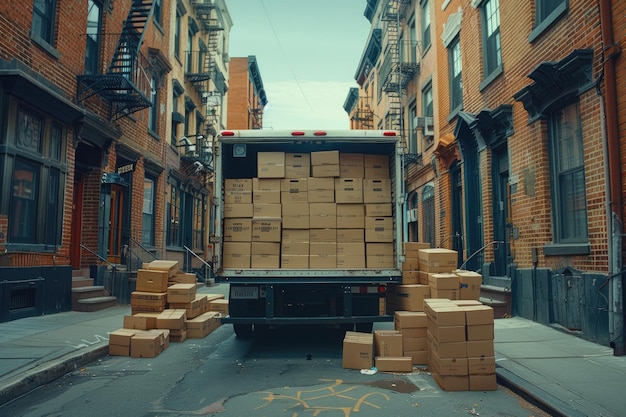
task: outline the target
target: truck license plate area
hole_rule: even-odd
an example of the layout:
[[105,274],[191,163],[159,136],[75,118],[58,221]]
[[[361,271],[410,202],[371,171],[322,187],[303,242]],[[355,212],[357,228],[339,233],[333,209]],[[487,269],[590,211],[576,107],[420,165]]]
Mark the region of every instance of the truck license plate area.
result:
[[241,287],[235,287],[231,286],[230,293],[230,297],[233,299],[259,299],[259,287],[247,287],[249,286]]

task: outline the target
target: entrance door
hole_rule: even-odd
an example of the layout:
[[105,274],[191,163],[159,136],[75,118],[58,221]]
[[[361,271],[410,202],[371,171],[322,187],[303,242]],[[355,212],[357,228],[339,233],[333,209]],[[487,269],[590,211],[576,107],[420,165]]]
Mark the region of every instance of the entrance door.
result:
[[494,238],[495,243],[494,252],[495,276],[506,276],[506,270],[509,260],[509,247],[508,224],[509,209],[508,205],[509,199],[509,181],[508,158],[507,146],[503,145],[493,149],[492,167],[493,195]]
[[123,219],[124,193],[124,187],[117,184],[111,184],[109,225],[107,258],[109,262],[117,264],[121,263],[121,249],[122,241]]
[[458,266],[462,265],[464,257],[463,230],[463,226],[464,222],[462,206],[463,198],[462,182],[460,165],[456,162],[450,167],[451,189],[451,199],[452,231],[451,241],[453,250],[457,251],[457,264]]
[[73,269],[81,269],[81,260],[82,226],[83,220],[82,216],[83,206],[84,177],[82,173],[76,172],[75,175],[72,214],[71,248],[70,253],[71,265]]

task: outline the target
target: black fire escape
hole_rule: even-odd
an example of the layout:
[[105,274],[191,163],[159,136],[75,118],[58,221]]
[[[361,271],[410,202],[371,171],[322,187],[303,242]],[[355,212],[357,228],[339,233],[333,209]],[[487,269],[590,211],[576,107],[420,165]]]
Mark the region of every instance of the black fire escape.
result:
[[97,94],[109,102],[109,120],[116,120],[143,109],[152,106],[151,98],[151,77],[149,73],[150,69],[147,61],[140,51],[147,25],[152,16],[155,0],[133,0],[132,4],[118,40],[117,45],[107,72],[103,74],[85,74],[77,76],[78,86],[77,96],[80,103]]

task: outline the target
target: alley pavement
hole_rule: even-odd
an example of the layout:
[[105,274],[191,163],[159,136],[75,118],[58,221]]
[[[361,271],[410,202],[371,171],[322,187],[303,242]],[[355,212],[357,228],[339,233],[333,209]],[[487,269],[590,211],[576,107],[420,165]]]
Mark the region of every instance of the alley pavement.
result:
[[[611,348],[586,341],[560,329],[517,317],[495,320],[495,346],[498,382],[556,416],[591,416],[614,417],[626,415],[626,401],[623,396],[626,385],[626,356],[614,356]],[[123,317],[130,314],[130,306],[119,306],[96,312],[66,312],[0,323],[0,415],[2,415],[2,405],[14,399],[103,357],[108,354],[108,334],[122,327]],[[200,287],[199,293],[225,293],[227,286]]]

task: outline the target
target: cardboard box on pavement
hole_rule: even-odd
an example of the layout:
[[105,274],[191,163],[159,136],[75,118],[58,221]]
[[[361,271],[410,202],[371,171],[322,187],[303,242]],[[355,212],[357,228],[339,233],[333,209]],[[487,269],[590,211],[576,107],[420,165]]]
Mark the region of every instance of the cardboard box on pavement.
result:
[[373,359],[373,334],[347,331],[343,341],[342,367],[349,369],[369,369],[372,367]]
[[393,372],[412,372],[412,358],[408,356],[404,356],[400,357],[375,357],[375,364],[376,368],[380,371]]
[[154,269],[156,270],[144,269],[138,269],[137,272],[136,291],[143,292],[150,292],[163,293],[167,291],[169,276],[169,271]]
[[168,287],[167,292],[167,299],[168,303],[187,303],[192,302],[195,298],[197,291],[197,284],[175,284]]
[[375,330],[374,335],[375,355],[379,357],[403,357],[403,344],[402,333],[397,330]]

